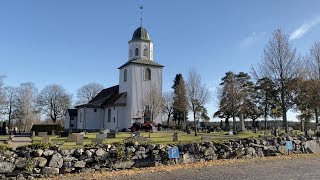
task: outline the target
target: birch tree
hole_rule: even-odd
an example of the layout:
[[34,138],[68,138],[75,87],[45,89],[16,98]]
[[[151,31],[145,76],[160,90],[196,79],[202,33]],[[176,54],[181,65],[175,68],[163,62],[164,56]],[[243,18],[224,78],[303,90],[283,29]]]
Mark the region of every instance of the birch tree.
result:
[[162,95],[158,89],[151,87],[151,88],[146,94],[143,98],[143,102],[144,114],[145,117],[150,117],[150,120],[153,122],[156,117],[161,113],[163,105],[163,100]]
[[[311,80],[320,81],[320,42],[315,42],[311,49],[310,48],[310,52],[307,56],[306,61],[306,66],[307,78]],[[317,125],[319,122],[319,112],[320,102],[318,101],[314,103],[313,109]],[[315,93],[315,97],[318,94],[320,94],[320,89],[319,89],[315,87],[314,86],[312,91]]]
[[169,122],[171,117],[173,113],[173,96],[174,98],[173,92],[165,92],[163,95],[163,113],[167,115],[167,124],[169,127]]
[[195,136],[197,136],[197,123],[196,119],[197,113],[200,113],[200,109],[206,104],[210,101],[211,95],[209,90],[203,82],[202,84],[201,78],[197,71],[194,69],[190,71],[189,70],[189,74],[186,89],[187,93],[187,97],[189,109],[193,112],[193,117],[195,129]]
[[274,82],[276,87],[280,92],[279,96],[282,113],[283,125],[287,133],[288,131],[287,116],[287,112],[293,105],[293,83],[295,79],[299,77],[299,71],[298,67],[299,65],[299,61],[296,54],[296,50],[290,44],[288,39],[288,35],[282,33],[280,29],[273,32],[272,37],[267,44],[264,50],[263,58],[258,64],[256,71],[260,77],[266,77],[270,79]]

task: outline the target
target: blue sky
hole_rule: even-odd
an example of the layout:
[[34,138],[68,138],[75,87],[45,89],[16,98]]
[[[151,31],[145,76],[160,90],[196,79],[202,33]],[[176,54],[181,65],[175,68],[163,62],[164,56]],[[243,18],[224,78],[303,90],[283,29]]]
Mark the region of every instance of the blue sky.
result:
[[[138,6],[142,1],[144,5],[144,20],[143,25],[148,31],[154,44],[154,60],[164,65],[163,90],[170,91],[175,74],[181,73],[186,77],[189,70],[194,67],[198,70],[207,86],[213,91],[226,71],[240,72],[239,71],[249,72],[251,65],[255,65],[262,55],[264,48],[272,33],[276,28],[280,28],[290,36],[291,42],[299,54],[304,55],[315,41],[320,41],[320,1],[314,0],[270,0],[266,1],[246,0],[222,0],[218,1],[206,0],[163,0],[159,1],[143,0],[97,0],[93,1],[85,0],[27,0],[1,0],[0,5],[0,73],[8,76],[5,80],[6,85],[17,86],[21,83],[30,81],[35,83],[40,90],[48,84],[56,83],[61,85],[74,94],[79,87],[90,82],[100,83],[107,87],[118,83],[118,67],[128,60],[128,44],[133,32],[139,25],[139,13]],[[211,117],[217,107],[215,100],[207,106]],[[293,119],[295,115],[290,113],[289,118]]]

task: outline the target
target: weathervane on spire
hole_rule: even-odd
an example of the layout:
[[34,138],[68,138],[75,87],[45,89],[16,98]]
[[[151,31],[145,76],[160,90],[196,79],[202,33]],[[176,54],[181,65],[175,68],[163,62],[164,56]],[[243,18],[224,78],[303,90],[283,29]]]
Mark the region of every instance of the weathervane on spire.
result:
[[142,28],[143,16],[143,5],[142,3],[139,7],[140,17],[140,25]]

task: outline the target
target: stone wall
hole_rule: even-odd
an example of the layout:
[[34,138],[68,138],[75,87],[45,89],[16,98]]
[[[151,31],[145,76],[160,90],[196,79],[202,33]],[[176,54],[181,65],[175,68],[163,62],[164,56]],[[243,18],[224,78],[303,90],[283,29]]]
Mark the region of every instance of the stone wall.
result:
[[285,146],[286,139],[293,142],[293,153],[320,153],[320,147],[318,141],[314,138],[308,138],[301,136],[296,138],[288,137],[284,137],[272,138],[267,140],[249,139],[234,140],[218,143],[208,142],[181,144],[176,145],[179,149],[180,157],[177,161],[168,158],[168,145],[141,144],[135,143],[119,144],[107,145],[89,146],[79,149],[62,150],[55,146],[48,148],[40,148],[36,146],[22,147],[12,150],[0,150],[0,179],[29,179],[43,177],[50,177],[56,175],[67,173],[90,172],[100,170],[107,171],[123,169],[129,169],[133,167],[139,168],[163,165],[168,165],[178,163],[186,163],[201,162],[219,159],[238,159],[270,156],[285,155],[288,153]]

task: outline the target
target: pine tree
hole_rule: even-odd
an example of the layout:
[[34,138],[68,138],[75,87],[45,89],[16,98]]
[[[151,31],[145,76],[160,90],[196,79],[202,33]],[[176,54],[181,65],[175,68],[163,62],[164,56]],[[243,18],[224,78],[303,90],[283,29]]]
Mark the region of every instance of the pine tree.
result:
[[184,122],[187,116],[188,111],[187,110],[187,102],[186,91],[185,82],[182,75],[181,74],[177,74],[174,80],[174,83],[172,87],[174,89],[173,106],[173,121],[178,122],[179,125],[181,125],[181,122]]

